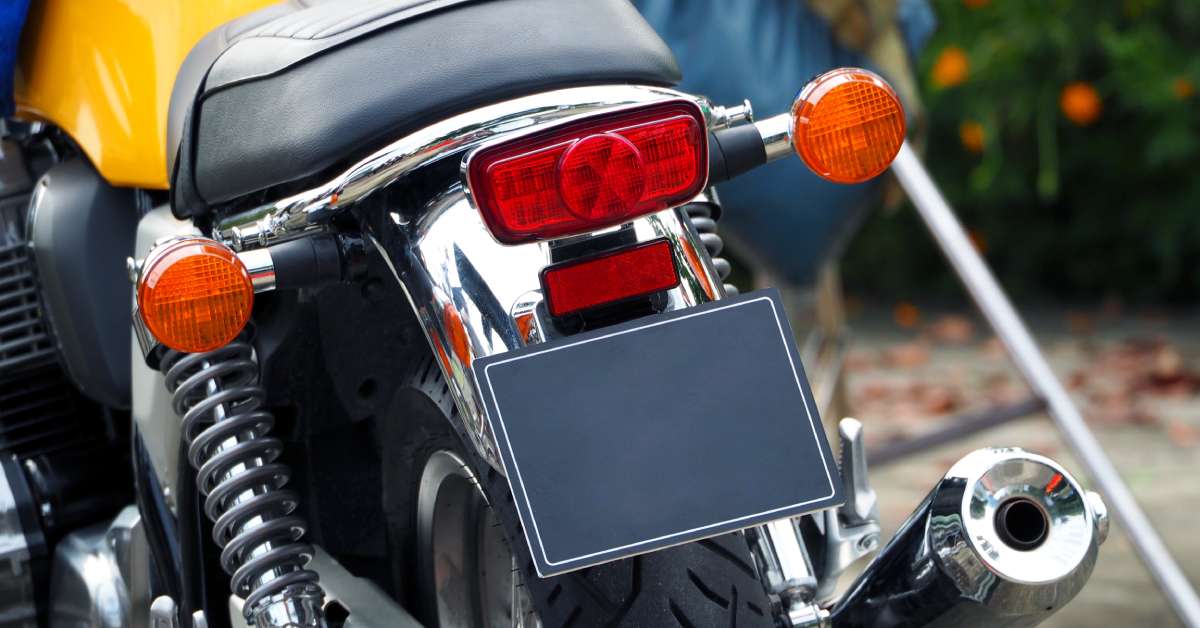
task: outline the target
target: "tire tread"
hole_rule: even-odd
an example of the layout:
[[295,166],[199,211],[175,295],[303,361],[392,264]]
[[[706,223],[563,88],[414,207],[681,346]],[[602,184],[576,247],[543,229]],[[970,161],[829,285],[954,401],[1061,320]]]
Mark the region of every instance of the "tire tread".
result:
[[[737,532],[674,547],[545,579],[537,577],[507,480],[474,453],[465,434],[456,433],[462,450],[480,483],[482,491],[504,527],[507,538],[519,540],[511,545],[521,574],[545,628],[574,628],[678,625],[684,628],[734,627],[751,628],[774,628],[777,623],[762,610],[772,608],[755,569],[744,534]],[[437,365],[431,360],[415,368],[411,385],[439,407],[449,426],[457,432],[457,411]],[[431,426],[417,432],[427,436]]]

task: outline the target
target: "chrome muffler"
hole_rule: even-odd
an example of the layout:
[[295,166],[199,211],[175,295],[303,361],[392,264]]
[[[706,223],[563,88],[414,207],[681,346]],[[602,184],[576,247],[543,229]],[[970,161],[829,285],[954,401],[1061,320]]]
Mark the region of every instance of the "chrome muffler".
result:
[[1053,460],[1012,447],[976,450],[955,464],[833,609],[831,623],[834,628],[949,627],[1029,627],[1037,625],[1071,600],[1083,587],[1094,568],[1099,546],[1108,534],[1107,510],[1098,494],[1084,491],[1076,480]]

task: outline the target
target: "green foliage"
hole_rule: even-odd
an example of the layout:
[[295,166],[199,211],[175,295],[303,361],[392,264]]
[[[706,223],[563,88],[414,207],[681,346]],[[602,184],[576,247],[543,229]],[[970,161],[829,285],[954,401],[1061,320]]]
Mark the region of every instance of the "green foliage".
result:
[[[1200,293],[1200,2],[1195,0],[934,0],[940,27],[917,65],[928,115],[926,160],[937,181],[1000,274],[1003,283],[1019,293],[1089,300],[1115,293],[1134,300],[1194,300]],[[948,277],[910,208],[877,213],[852,245],[846,259],[847,285],[887,296],[949,290]],[[969,70],[960,83],[938,65],[939,57],[954,47],[966,53]],[[1063,89],[1074,82],[1099,97],[1099,116],[1089,123],[1090,101],[1080,96],[1064,103]],[[972,151],[964,123],[982,126],[982,147]]]

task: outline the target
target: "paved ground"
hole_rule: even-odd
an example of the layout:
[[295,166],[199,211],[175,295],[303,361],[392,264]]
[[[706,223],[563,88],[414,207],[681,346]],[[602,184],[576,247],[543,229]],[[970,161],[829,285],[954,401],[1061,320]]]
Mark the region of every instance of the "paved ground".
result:
[[[1035,312],[1029,319],[1055,370],[1065,381],[1136,496],[1194,584],[1200,586],[1200,538],[1194,532],[1200,507],[1200,340],[1200,316],[1130,313],[1111,308],[1093,315],[1054,311]],[[905,438],[942,425],[956,413],[1029,395],[996,342],[978,321],[963,315],[928,314],[901,306],[893,316],[852,315],[855,338],[848,364],[852,400],[874,443]],[[1044,625],[1057,627],[1110,626],[1153,626],[1163,628],[1179,625],[1119,526],[1115,524],[1090,583],[1074,602]],[[1017,445],[1058,459],[1085,481],[1082,471],[1046,416],[1022,420],[875,470],[873,481],[880,496],[886,534],[892,532],[951,463],[970,450],[987,445]]]

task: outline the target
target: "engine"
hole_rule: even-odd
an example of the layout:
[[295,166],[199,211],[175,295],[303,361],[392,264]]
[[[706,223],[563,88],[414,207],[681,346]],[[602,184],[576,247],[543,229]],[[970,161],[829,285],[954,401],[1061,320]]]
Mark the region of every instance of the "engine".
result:
[[29,236],[31,196],[35,188],[34,175],[55,161],[47,139],[28,129],[19,129],[2,140],[0,167],[0,619],[5,625],[38,626],[37,616],[48,617],[50,573],[65,570],[54,565],[63,558],[60,550],[79,543],[75,535],[97,524],[108,527],[121,504],[129,503],[128,416],[122,412],[103,405],[83,395],[64,366],[59,341],[47,312]]

